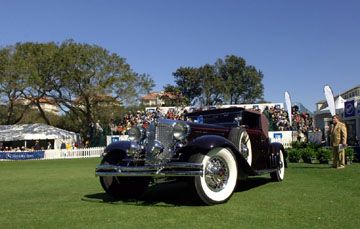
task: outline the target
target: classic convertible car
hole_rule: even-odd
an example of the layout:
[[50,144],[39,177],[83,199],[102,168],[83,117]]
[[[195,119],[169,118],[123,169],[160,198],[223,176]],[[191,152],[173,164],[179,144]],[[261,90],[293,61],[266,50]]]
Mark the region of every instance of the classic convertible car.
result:
[[117,198],[140,196],[148,186],[150,182],[176,178],[189,180],[195,189],[200,200],[209,205],[224,203],[231,197],[237,184],[238,180],[268,172],[273,180],[280,181],[284,179],[286,151],[280,143],[270,143],[268,135],[268,122],[265,116],[258,112],[239,108],[226,108],[190,113],[186,115],[186,121],[164,119],[158,118],[145,129],[141,127],[134,127],[128,131],[129,140],[112,143],[105,149],[101,163],[96,168],[96,175],[100,177],[100,182],[104,190],[110,195]]

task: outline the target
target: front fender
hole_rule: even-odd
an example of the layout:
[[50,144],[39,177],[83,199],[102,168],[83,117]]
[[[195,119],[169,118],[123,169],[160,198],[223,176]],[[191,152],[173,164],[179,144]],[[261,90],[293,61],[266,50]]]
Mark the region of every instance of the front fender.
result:
[[254,173],[254,172],[246,160],[240,153],[236,147],[235,148],[234,144],[227,139],[221,136],[215,135],[205,135],[197,138],[190,142],[186,146],[181,149],[181,159],[187,161],[190,157],[192,155],[197,153],[206,154],[211,150],[217,147],[228,148],[232,151],[236,158],[237,162],[239,166],[239,170],[241,170],[250,175]]
[[190,142],[187,146],[197,150],[199,152],[206,153],[210,150],[216,147],[227,147],[232,149],[230,150],[237,150],[235,146],[227,139],[223,137],[216,135],[205,135],[197,138]]
[[127,150],[129,149],[131,144],[130,141],[117,141],[119,142],[114,142],[110,144],[105,148],[104,153],[105,154],[111,154],[115,153],[126,154]]

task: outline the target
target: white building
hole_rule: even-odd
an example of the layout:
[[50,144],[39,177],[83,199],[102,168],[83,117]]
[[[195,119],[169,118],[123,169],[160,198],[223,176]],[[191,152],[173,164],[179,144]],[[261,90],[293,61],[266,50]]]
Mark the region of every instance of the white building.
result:
[[[348,145],[354,145],[359,144],[360,136],[360,85],[358,85],[346,91],[335,97],[335,103],[336,113],[340,115],[346,124],[348,133]],[[326,100],[322,100],[316,103],[316,107],[317,109],[314,116],[315,127],[319,128],[324,131],[325,135],[327,136],[331,120],[332,122],[331,116]]]
[[[47,98],[40,98],[39,101],[41,108],[46,112],[52,113],[53,114],[58,115],[60,111],[60,108],[53,99]],[[31,105],[29,106],[33,109],[38,109],[34,103],[35,102],[30,99],[21,99],[17,100],[18,105],[19,104],[26,105]]]

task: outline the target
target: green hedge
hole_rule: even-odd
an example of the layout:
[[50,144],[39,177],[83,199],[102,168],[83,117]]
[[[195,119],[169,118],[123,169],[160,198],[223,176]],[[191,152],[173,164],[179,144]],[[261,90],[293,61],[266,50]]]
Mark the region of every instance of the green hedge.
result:
[[328,148],[322,147],[324,148],[320,148],[317,152],[317,156],[316,154],[317,161],[318,159],[320,163],[327,163],[332,160],[332,150]]
[[[311,143],[307,144],[308,143],[293,142],[292,144],[292,148],[291,148],[287,150],[288,154],[288,160],[291,162],[300,162],[301,160],[306,163],[310,163],[315,159],[319,161],[321,163],[327,163],[332,160],[332,149],[328,147],[323,147],[320,145],[315,144]],[[354,149],[350,147],[345,148],[345,152],[347,160],[353,161],[354,159]]]
[[294,162],[296,163],[300,161],[301,157],[301,153],[299,149],[291,148],[290,148],[286,151],[288,151],[288,158],[290,162]]
[[354,161],[354,148],[347,147],[345,150],[346,160],[349,161],[350,159],[350,162]]
[[308,147],[300,149],[301,155],[301,157],[305,163],[311,163],[312,159],[316,158],[317,151],[315,151],[315,149],[311,147]]

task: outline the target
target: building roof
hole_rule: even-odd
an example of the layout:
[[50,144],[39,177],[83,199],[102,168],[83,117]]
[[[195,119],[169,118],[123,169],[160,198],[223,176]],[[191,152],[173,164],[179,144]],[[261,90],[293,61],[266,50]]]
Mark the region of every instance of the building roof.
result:
[[153,100],[157,99],[157,98],[160,94],[161,93],[154,92],[150,92],[150,93],[142,97],[142,100]]
[[30,102],[35,102],[37,99],[39,103],[46,104],[57,105],[56,101],[54,99],[45,97],[46,98],[32,98],[28,99],[22,98],[15,101],[16,104],[21,104],[26,105],[32,103]]
[[358,88],[360,88],[360,84],[356,86],[340,94],[342,95],[354,90]]
[[[348,91],[343,92],[338,95],[334,95],[334,100],[336,100],[339,96],[343,96],[351,91],[356,89],[359,88],[360,88],[360,84],[352,88],[347,90]],[[318,101],[316,104],[325,104],[324,106],[326,105],[327,107],[327,101],[323,99],[323,100]]]
[[76,133],[58,128],[56,127],[44,124],[22,124],[20,125],[0,125],[0,141],[11,141],[32,140],[55,139],[70,139],[68,138],[76,139]]

